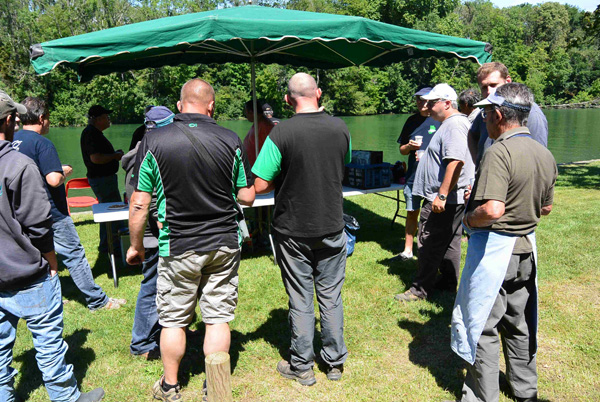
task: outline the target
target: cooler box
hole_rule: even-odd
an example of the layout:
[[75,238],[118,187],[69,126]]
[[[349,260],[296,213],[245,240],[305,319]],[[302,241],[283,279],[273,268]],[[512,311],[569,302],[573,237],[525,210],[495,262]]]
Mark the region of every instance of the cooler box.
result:
[[364,165],[351,163],[346,166],[344,182],[345,185],[356,188],[365,189],[388,187],[391,185],[392,179],[391,164],[387,163]]
[[366,165],[383,164],[383,151],[375,151],[357,150],[353,150],[352,155],[351,164]]

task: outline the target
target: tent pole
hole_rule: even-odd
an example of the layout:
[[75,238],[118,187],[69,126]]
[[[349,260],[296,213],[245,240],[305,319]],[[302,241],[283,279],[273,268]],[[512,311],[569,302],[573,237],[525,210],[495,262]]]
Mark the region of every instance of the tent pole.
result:
[[253,112],[253,121],[255,144],[255,155],[257,159],[259,153],[258,120],[257,100],[256,93],[256,86],[255,59],[253,56],[251,59],[251,84],[252,90]]

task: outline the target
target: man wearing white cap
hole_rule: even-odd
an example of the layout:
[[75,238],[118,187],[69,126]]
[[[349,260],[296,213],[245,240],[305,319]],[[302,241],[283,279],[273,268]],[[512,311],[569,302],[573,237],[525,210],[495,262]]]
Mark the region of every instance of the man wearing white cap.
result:
[[537,402],[536,340],[537,324],[537,259],[535,231],[541,216],[549,214],[552,210],[554,187],[557,176],[556,163],[551,153],[533,138],[530,131],[525,125],[533,105],[533,94],[524,84],[507,83],[475,106],[484,106],[482,113],[490,138],[494,141],[483,156],[469,201],[463,223],[470,235],[468,251],[452,316],[451,347],[458,355],[469,363],[462,392],[461,402],[499,401],[499,368],[500,334],[506,362],[506,377],[518,402]]
[[[447,84],[437,84],[430,93],[421,97],[427,100],[431,117],[442,123],[430,142],[425,153],[420,161],[417,169],[413,186],[413,193],[424,198],[419,225],[418,241],[419,265],[416,277],[411,286],[406,292],[396,295],[396,300],[407,302],[428,298],[434,289],[456,291],[460,266],[461,220],[464,210],[464,192],[474,174],[474,167],[468,150],[467,135],[470,124],[466,116],[458,111],[457,95],[453,88]],[[438,269],[441,275],[438,279]]]

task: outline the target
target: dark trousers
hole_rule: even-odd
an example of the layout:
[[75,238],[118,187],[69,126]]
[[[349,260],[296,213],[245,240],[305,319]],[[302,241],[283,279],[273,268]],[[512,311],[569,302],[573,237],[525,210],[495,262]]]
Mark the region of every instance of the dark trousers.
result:
[[519,398],[535,400],[537,396],[537,381],[536,360],[534,354],[535,334],[529,332],[533,325],[529,319],[531,309],[536,308],[534,295],[536,290],[535,280],[536,270],[532,253],[512,255],[506,275],[477,346],[475,364],[467,367],[467,373],[462,392],[462,402],[489,401],[499,401],[499,367],[500,333],[506,365],[506,376],[515,396]]
[[[113,175],[104,177],[88,178],[89,183],[100,204],[101,203],[114,202],[122,202],[121,196],[119,191],[117,175]],[[107,242],[106,225],[101,223],[99,231],[100,239],[99,250],[104,252],[108,250]],[[114,245],[115,249],[120,249],[117,233],[120,228],[125,227],[125,224],[121,221],[114,222],[111,226],[113,233]]]
[[291,354],[290,363],[295,370],[305,370],[314,366],[314,355],[313,344],[315,320],[313,297],[315,288],[319,306],[322,344],[321,357],[326,364],[334,366],[344,363],[348,354],[343,335],[343,309],[341,291],[345,277],[346,251],[346,238],[344,232],[322,238],[301,238],[287,236],[274,231],[274,243],[277,262],[280,268],[284,285],[289,298],[289,320],[292,336],[290,350]]
[[145,259],[142,266],[143,279],[141,283],[136,305],[130,350],[132,354],[139,355],[157,349],[160,336],[161,327],[158,323],[158,314],[156,304],[156,286],[158,274],[157,270],[159,257],[158,248],[145,249]]
[[[418,269],[416,277],[410,289],[412,293],[425,299],[434,288],[456,291],[460,269],[461,245],[461,223],[464,212],[464,204],[446,204],[444,213],[432,213],[432,202],[426,201],[421,210],[418,238]],[[437,279],[438,270],[440,271],[441,277]]]

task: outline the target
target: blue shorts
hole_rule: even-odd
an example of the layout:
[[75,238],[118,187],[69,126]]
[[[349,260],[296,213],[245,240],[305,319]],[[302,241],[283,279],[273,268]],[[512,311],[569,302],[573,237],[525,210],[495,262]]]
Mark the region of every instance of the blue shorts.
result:
[[412,194],[412,186],[406,185],[403,191],[405,197],[406,205],[406,211],[416,211],[420,210],[422,204],[423,198],[420,196]]

